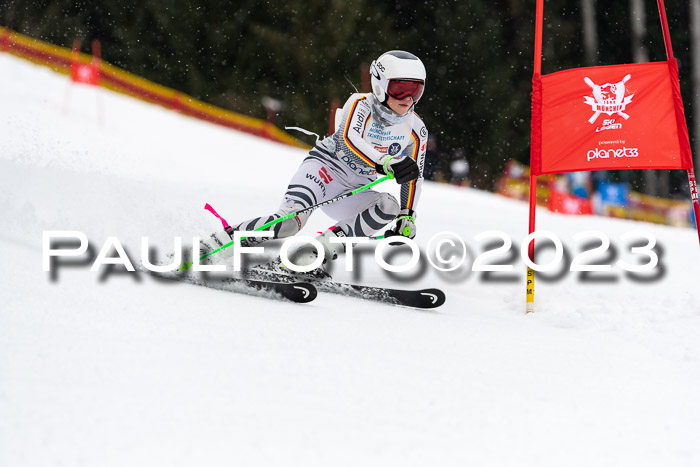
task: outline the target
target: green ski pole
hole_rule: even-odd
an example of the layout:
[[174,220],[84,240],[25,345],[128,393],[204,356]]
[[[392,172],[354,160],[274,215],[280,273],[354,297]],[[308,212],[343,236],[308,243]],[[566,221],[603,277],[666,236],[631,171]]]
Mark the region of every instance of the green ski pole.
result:
[[[394,178],[394,174],[390,173],[381,178],[367,184],[349,192],[337,196],[325,201],[273,220],[253,230],[256,231],[261,231],[267,229],[267,228],[303,213],[310,212],[324,206],[341,200],[368,189],[387,180]],[[199,258],[200,261],[221,251],[229,247],[235,243],[232,241],[208,253]],[[186,262],[177,270],[179,271],[188,269],[192,266],[193,262]],[[248,237],[241,237],[241,240],[246,238]]]

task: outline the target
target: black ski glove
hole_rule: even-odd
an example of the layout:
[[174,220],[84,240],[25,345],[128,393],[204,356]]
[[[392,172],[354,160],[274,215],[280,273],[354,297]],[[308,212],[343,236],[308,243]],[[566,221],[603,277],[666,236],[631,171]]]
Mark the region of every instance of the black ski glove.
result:
[[420,176],[420,171],[416,162],[411,158],[406,156],[399,158],[388,156],[383,164],[375,164],[375,167],[378,173],[384,175],[393,174],[395,179],[398,184],[403,184],[416,179]]

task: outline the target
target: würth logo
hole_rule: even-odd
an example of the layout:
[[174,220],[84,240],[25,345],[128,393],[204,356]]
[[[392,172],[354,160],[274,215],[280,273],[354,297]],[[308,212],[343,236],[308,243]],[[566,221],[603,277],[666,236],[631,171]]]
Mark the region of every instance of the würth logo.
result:
[[625,96],[626,87],[625,84],[631,77],[630,73],[620,81],[616,83],[608,83],[601,85],[597,85],[589,78],[585,76],[584,80],[592,89],[593,97],[589,96],[584,97],[585,103],[590,105],[594,113],[588,121],[593,124],[602,112],[610,116],[616,114],[626,119],[630,118],[628,114],[624,113],[626,106],[631,103],[634,94]]
[[322,180],[327,184],[333,181],[332,177],[329,175],[325,167],[324,167],[319,170],[319,175]]

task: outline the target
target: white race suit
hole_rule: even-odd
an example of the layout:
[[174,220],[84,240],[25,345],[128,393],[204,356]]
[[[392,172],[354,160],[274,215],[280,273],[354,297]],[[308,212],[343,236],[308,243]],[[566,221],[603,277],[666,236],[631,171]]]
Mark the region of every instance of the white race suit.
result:
[[[320,208],[330,217],[336,221],[335,227],[340,227],[347,236],[363,237],[372,235],[394,220],[402,209],[416,210],[421,191],[428,134],[425,124],[412,110],[401,116],[379,103],[373,94],[358,94],[351,95],[337,115],[335,133],[318,142],[301,164],[291,180],[279,209],[270,215],[253,218],[231,227],[227,231],[245,230],[251,231],[275,219],[303,209],[366,185],[377,178],[376,164],[382,164],[387,156],[410,157],[416,161],[420,170],[420,177],[401,186],[399,203],[391,194],[368,189]],[[269,227],[274,233],[274,238],[282,238],[294,235],[303,227],[310,214],[306,212]],[[242,241],[243,246],[254,244],[269,239],[260,237],[250,237]]]

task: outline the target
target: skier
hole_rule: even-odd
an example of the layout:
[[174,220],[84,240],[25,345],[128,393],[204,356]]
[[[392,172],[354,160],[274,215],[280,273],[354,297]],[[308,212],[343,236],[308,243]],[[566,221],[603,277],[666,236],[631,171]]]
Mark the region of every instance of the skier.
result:
[[[276,212],[270,215],[250,219],[215,233],[200,243],[200,257],[231,242],[235,231],[251,231],[271,221],[358,188],[376,179],[378,174],[385,175],[392,173],[396,182],[401,184],[400,201],[388,193],[368,189],[321,208],[330,217],[336,220],[336,224],[317,237],[324,250],[324,265],[309,273],[315,277],[328,277],[324,268],[326,260],[335,258],[346,249],[342,243],[330,243],[330,238],[339,236],[356,237],[370,236],[395,220],[397,224],[385,235],[402,235],[412,239],[416,236],[415,213],[420,195],[428,132],[424,123],[413,111],[423,93],[426,75],[424,64],[412,53],[397,50],[384,53],[370,65],[372,93],[351,95],[342,109],[336,115],[336,133],[317,142],[291,179],[281,204]],[[273,238],[282,238],[294,235],[302,229],[311,213],[303,213],[267,228],[275,233]],[[318,257],[314,246],[307,243],[289,257],[299,266],[311,265]],[[270,238],[249,236],[241,241],[242,246],[252,246]],[[220,260],[232,256],[235,245],[216,253]],[[275,267],[283,267],[278,259]]]

